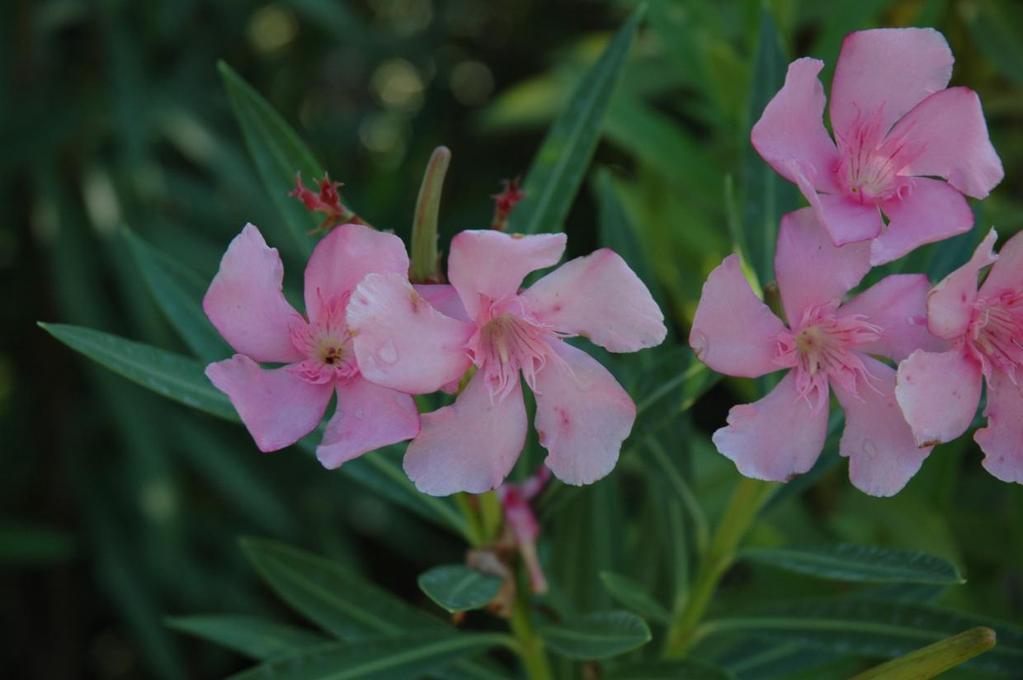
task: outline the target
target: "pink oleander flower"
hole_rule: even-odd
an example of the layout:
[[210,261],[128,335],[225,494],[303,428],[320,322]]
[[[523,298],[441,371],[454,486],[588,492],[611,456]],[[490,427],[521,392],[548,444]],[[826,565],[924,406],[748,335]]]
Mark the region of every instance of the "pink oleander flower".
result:
[[[958,438],[971,424],[978,408],[983,381],[987,381],[986,426],[976,431],[974,438],[985,454],[982,465],[993,475],[1003,481],[1023,483],[1023,234],[1017,234],[1004,245],[999,256],[993,251],[997,236],[993,229],[976,250],[970,261],[947,277],[930,292],[927,302],[929,327],[932,333],[951,342],[952,349],[941,353],[918,350],[898,367],[896,397],[919,445],[928,446]],[[981,270],[993,264],[986,279],[978,290],[978,278]]]
[[[205,313],[226,341],[238,352],[230,359],[210,364],[205,372],[214,385],[228,396],[261,451],[272,452],[292,444],[318,427],[332,394],[337,393],[337,406],[316,453],[324,467],[334,468],[370,450],[415,437],[419,429],[418,411],[411,396],[363,380],[352,347],[352,337],[344,317],[354,287],[368,273],[406,273],[410,262],[401,239],[354,223],[336,227],[317,244],[306,266],[304,298],[308,320],[294,310],[282,293],[283,266],[276,249],[268,247],[259,230],[249,223],[231,243],[203,301]],[[261,368],[260,363],[285,364],[276,368]]]
[[606,248],[566,263],[523,292],[518,287],[529,272],[557,264],[565,250],[565,234],[521,236],[487,230],[461,232],[452,240],[447,274],[458,299],[431,305],[413,288],[402,273],[371,274],[357,287],[348,308],[348,323],[353,332],[355,353],[365,377],[378,384],[413,394],[429,393],[457,383],[471,366],[477,369],[453,404],[422,416],[422,430],[409,446],[404,461],[405,471],[421,491],[438,496],[461,491],[480,493],[497,487],[508,474],[525,444],[527,417],[520,381],[520,373],[536,396],[536,425],[541,443],[549,451],[546,463],[558,478],[572,484],[588,484],[604,476],[615,466],[621,444],[631,430],[636,412],[633,400],[601,364],[563,339],[580,335],[613,352],[630,352],[659,344],[667,334],[662,315],[646,287],[619,256]]
[[738,256],[731,255],[707,277],[688,341],[696,354],[711,369],[730,376],[755,378],[786,368],[787,373],[769,394],[756,403],[732,407],[727,426],[714,432],[713,443],[746,477],[783,482],[810,469],[822,450],[827,433],[830,391],[834,393],[847,416],[839,452],[850,459],[850,479],[855,486],[873,496],[888,496],[897,493],[917,471],[930,449],[918,447],[895,401],[895,370],[873,355],[899,361],[917,348],[940,349],[943,343],[927,331],[925,301],[929,283],[924,275],[891,275],[846,303],[842,298],[870,271],[868,242],[835,247],[819,225],[809,207],[782,217],[775,260],[776,278],[787,326],[754,294],[740,268]]
[[537,594],[547,593],[548,584],[542,568],[536,548],[536,541],[540,534],[540,527],[530,503],[543,489],[549,480],[550,474],[549,468],[541,466],[538,471],[521,483],[504,483],[496,490],[504,512],[505,530],[511,542],[516,546],[529,575],[531,590]]
[[973,214],[963,194],[983,199],[1003,178],[1002,164],[991,144],[978,95],[966,87],[947,88],[954,59],[943,36],[932,29],[908,28],[859,31],[846,36],[835,69],[831,91],[830,114],[834,143],[822,121],[825,98],[818,76],[824,62],[809,58],[798,59],[789,66],[784,86],[767,105],[751,134],[752,145],[780,175],[797,184],[836,245],[871,240],[870,263],[876,265],[892,261],[922,245],[968,231],[973,225]]

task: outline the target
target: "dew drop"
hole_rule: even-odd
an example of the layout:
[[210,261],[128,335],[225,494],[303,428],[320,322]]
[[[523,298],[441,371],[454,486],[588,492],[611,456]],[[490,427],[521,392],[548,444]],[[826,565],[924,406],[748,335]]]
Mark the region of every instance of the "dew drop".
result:
[[378,348],[376,352],[376,357],[380,363],[387,365],[392,365],[398,361],[398,354],[397,349],[393,340],[389,340]]
[[911,326],[926,326],[927,322],[926,316],[915,315],[911,315],[906,318],[907,324]]
[[878,450],[875,444],[871,440],[867,439],[868,440],[864,440],[862,447],[864,453],[872,458],[877,456]]

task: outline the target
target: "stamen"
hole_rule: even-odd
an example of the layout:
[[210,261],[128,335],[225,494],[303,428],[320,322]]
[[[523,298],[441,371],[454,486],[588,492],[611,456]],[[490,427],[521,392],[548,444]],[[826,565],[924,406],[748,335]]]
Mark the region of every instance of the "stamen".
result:
[[836,136],[841,159],[837,170],[839,180],[845,187],[848,195],[864,203],[874,204],[896,196],[901,197],[913,180],[899,173],[924,150],[907,142],[907,130],[898,136],[891,136],[888,130],[882,129],[882,110],[878,109],[873,115],[867,116],[859,114],[846,134]]
[[968,350],[980,363],[985,374],[989,376],[993,370],[998,370],[1006,374],[1015,385],[1017,381],[1017,370],[1023,366],[1023,292],[1013,292],[1009,291],[990,299],[980,299],[974,305],[975,311],[966,339]]
[[860,383],[875,390],[874,378],[867,369],[861,354],[856,348],[880,339],[884,331],[862,315],[836,315],[837,303],[807,308],[794,333],[787,332],[778,338],[778,353],[775,359],[776,364],[794,367],[797,392],[815,412],[826,407],[829,394],[829,381],[834,380],[848,391],[857,394]]
[[531,389],[536,390],[536,377],[549,361],[565,363],[550,347],[550,341],[560,335],[528,316],[521,302],[514,299],[492,306],[483,316],[489,319],[482,323],[467,345],[470,357],[478,368],[483,371],[492,399],[501,399],[513,389],[519,378],[520,371]]

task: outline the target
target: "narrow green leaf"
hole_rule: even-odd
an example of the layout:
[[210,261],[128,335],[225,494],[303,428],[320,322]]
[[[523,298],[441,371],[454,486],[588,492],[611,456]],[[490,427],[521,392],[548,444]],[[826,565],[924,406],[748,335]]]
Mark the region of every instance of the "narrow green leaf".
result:
[[194,616],[169,618],[166,624],[171,628],[209,641],[235,651],[247,657],[258,660],[268,660],[299,653],[306,649],[326,644],[327,640],[314,632],[256,617],[237,615],[198,615]]
[[[650,258],[644,250],[634,225],[630,219],[613,184],[611,171],[605,168],[600,168],[595,173],[592,181],[593,191],[597,198],[600,243],[621,255],[650,291],[660,306],[664,307]],[[644,351],[643,356],[648,356]]]
[[596,63],[587,71],[568,103],[551,127],[527,174],[524,185],[525,197],[510,215],[508,231],[528,234],[562,230],[564,220],[576,195],[600,137],[603,121],[643,14],[642,4],[615,35]]
[[[738,244],[757,273],[762,286],[774,279],[773,266],[774,250],[779,220],[782,213],[794,207],[796,203],[794,190],[788,182],[779,178],[775,171],[762,160],[753,147],[747,143],[741,177],[743,201],[742,217],[745,243]],[[783,85],[787,62],[779,33],[766,3],[762,8],[757,50],[753,67],[752,82],[747,118],[748,122],[747,133],[759,118],[768,102]]]
[[[468,537],[469,530],[465,517],[457,510],[452,499],[433,496],[419,492],[403,471],[401,459],[404,451],[404,446],[391,446],[345,463],[340,471],[388,500],[413,511],[430,521]],[[315,445],[319,440],[315,438],[305,438],[299,445],[309,453],[315,453]],[[320,437],[320,429],[315,436]]]
[[765,608],[744,615],[708,621],[698,628],[697,637],[703,638],[725,634],[742,634],[781,643],[794,643],[809,647],[862,656],[893,657],[908,654],[921,646],[937,642],[966,629],[983,626],[997,631],[999,645],[989,652],[968,662],[969,667],[1006,672],[1023,668],[1023,629],[1012,624],[924,605],[893,601],[875,601],[839,598],[826,600],[814,600]]
[[419,588],[439,606],[452,613],[481,608],[490,603],[497,595],[502,583],[500,578],[460,565],[447,565],[434,568],[420,575],[418,579]]
[[306,256],[311,252],[313,241],[307,232],[317,224],[300,202],[286,195],[294,185],[296,173],[301,172],[304,177],[310,180],[323,176],[324,170],[312,153],[282,116],[249,84],[226,63],[219,62],[218,67],[247,146],[266,190],[278,210],[299,254]]
[[230,356],[232,352],[203,313],[202,300],[209,283],[200,276],[151,246],[131,231],[125,230],[124,234],[143,278],[158,306],[185,343],[203,361],[212,361]]
[[650,630],[642,619],[628,612],[622,611],[611,611],[594,613],[560,624],[551,624],[540,627],[540,634],[551,650],[568,658],[587,660],[610,658],[632,650],[648,642],[651,638]]
[[884,583],[914,583],[944,585],[959,584],[965,582],[955,565],[943,559],[923,553],[870,546],[839,544],[833,546],[798,548],[784,548],[772,549],[750,548],[741,552],[740,557],[746,560],[779,568],[788,571],[829,579],[844,581]]
[[620,666],[613,669],[605,676],[605,680],[730,680],[735,677],[727,670],[701,662],[686,660],[650,662]]
[[984,627],[977,627],[915,651],[856,675],[852,680],[926,680],[958,666],[975,657],[992,649],[996,643],[996,634],[994,630]]
[[168,351],[91,329],[71,325],[39,323],[40,327],[68,346],[118,374],[168,398],[228,420],[237,421],[237,416],[227,397],[213,387],[204,375],[202,366],[199,362]]
[[[126,378],[175,401],[233,422],[240,421],[227,396],[214,388],[204,374],[202,364],[196,360],[148,345],[91,329],[68,325],[39,323],[41,327],[62,342],[100,364]],[[383,496],[420,514],[427,519],[466,535],[467,529],[464,518],[459,515],[449,500],[419,493],[401,469],[400,463],[384,449],[345,464],[340,472],[379,492]],[[298,445],[308,452],[314,453],[320,430],[301,441]]]
[[434,672],[455,660],[498,646],[510,646],[511,642],[507,636],[495,634],[459,634],[451,632],[424,633],[364,641],[356,643],[332,643],[283,659],[266,663],[233,676],[233,680],[254,680],[264,678],[279,680],[353,680],[367,678],[375,680],[403,680]]
[[670,617],[667,610],[661,605],[646,591],[642,585],[625,576],[608,571],[602,571],[599,576],[602,582],[609,593],[619,604],[636,613],[660,623],[667,623]]
[[336,562],[277,542],[249,538],[242,541],[243,550],[266,582],[295,610],[333,635],[349,640],[363,639],[383,635],[393,635],[408,631],[445,629],[444,622],[412,607],[384,590],[351,573]]

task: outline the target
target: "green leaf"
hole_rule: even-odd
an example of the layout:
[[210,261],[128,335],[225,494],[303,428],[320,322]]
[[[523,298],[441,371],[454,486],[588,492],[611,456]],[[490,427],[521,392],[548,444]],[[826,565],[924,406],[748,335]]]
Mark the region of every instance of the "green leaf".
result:
[[773,549],[749,548],[740,553],[742,559],[772,566],[788,571],[829,579],[844,581],[884,583],[916,583],[941,585],[962,584],[964,580],[955,566],[944,559],[923,553],[870,546],[840,544],[832,546],[799,548],[783,548]]
[[232,352],[209,321],[202,309],[202,300],[209,283],[200,276],[151,246],[132,232],[125,229],[124,234],[143,278],[158,306],[185,343],[203,361],[212,361],[230,356]]
[[667,623],[669,619],[669,613],[644,589],[642,585],[625,576],[608,571],[602,571],[599,577],[609,593],[618,603],[632,611],[660,623]]
[[[126,378],[175,401],[233,422],[240,421],[227,396],[214,388],[204,374],[202,363],[178,354],[95,330],[69,325],[39,323],[42,328],[72,348]],[[389,456],[386,448],[350,462],[341,468],[341,472],[429,520],[465,535],[467,531],[466,523],[449,500],[419,493],[403,472],[398,461]],[[314,453],[320,430],[303,440],[298,445],[309,453]]]
[[324,175],[324,170],[296,133],[262,96],[226,63],[219,62],[218,67],[248,148],[267,192],[281,215],[299,254],[306,256],[311,252],[313,242],[308,233],[317,223],[300,202],[286,195],[294,185],[296,173],[301,172],[306,179],[316,179]]
[[243,550],[262,577],[278,595],[299,613],[333,635],[349,640],[363,639],[383,635],[393,635],[408,631],[445,629],[445,625],[440,620],[412,607],[384,590],[353,574],[336,562],[277,542],[249,538],[242,541]]
[[996,645],[996,633],[988,627],[977,627],[915,651],[856,675],[852,680],[915,680],[932,678],[946,671],[961,665],[970,659],[988,651]]
[[267,660],[295,654],[308,648],[322,645],[328,642],[325,638],[311,631],[255,617],[238,615],[198,615],[167,619],[167,625],[172,629],[193,635],[230,649],[252,659]]
[[607,680],[730,680],[734,677],[731,673],[724,669],[701,662],[686,660],[674,660],[670,661],[648,662],[616,667],[603,677]]
[[376,680],[403,680],[433,672],[454,661],[496,646],[511,646],[512,642],[507,636],[495,634],[462,634],[442,633],[422,633],[353,643],[332,643],[283,659],[266,663],[233,676],[233,680],[255,680],[259,678],[273,678],[277,680],[351,680],[365,678]]
[[[755,149],[747,143],[741,177],[743,199],[742,219],[745,243],[737,244],[757,273],[762,285],[774,279],[773,264],[775,243],[781,214],[794,207],[796,202],[794,189],[760,158]],[[752,85],[747,116],[748,124],[746,139],[753,125],[760,117],[766,105],[783,84],[788,61],[783,49],[780,35],[766,3],[762,8],[757,50],[753,68]]]
[[650,630],[642,619],[628,612],[622,611],[611,611],[594,613],[560,624],[551,624],[540,627],[540,634],[551,650],[566,657],[583,660],[603,659],[619,655],[641,646],[651,639]]
[[[650,259],[644,250],[634,225],[630,219],[613,184],[611,171],[605,168],[600,168],[593,174],[593,191],[597,198],[599,238],[600,244],[617,252],[629,265],[650,291],[660,306],[664,306]],[[648,356],[644,351],[641,356]]]
[[643,13],[641,5],[615,35],[596,63],[587,71],[565,108],[552,125],[527,174],[524,184],[525,197],[510,215],[508,231],[528,234],[549,231],[560,231],[600,138],[603,121]]
[[424,593],[439,606],[452,613],[481,608],[490,603],[497,595],[503,582],[500,578],[460,565],[446,565],[434,568],[420,575],[418,579],[419,586]]
[[[388,500],[413,511],[430,521],[457,532],[464,537],[468,537],[469,529],[465,517],[459,513],[451,497],[445,498],[433,496],[419,492],[403,471],[401,459],[405,447],[394,446],[378,450],[345,463],[340,471]],[[319,440],[306,438],[299,445],[309,453],[315,453],[315,444]],[[322,431],[318,430],[315,437],[319,437]]]
[[237,416],[227,397],[212,386],[203,373],[203,367],[199,362],[168,351],[87,328],[69,325],[39,323],[40,327],[68,346],[122,376],[170,399],[228,420],[237,421]]
[[967,629],[982,626],[995,629],[1000,643],[989,653],[970,661],[969,667],[996,671],[1012,671],[1023,667],[1023,629],[1012,624],[923,605],[904,602],[838,598],[767,607],[745,615],[707,621],[696,631],[699,639],[724,634],[743,634],[780,643],[793,643],[843,654],[880,657],[894,657],[903,655]]

